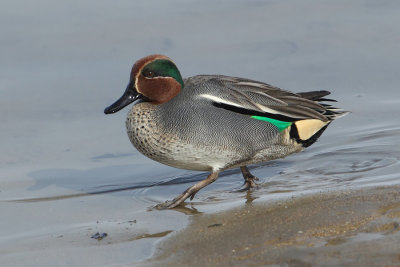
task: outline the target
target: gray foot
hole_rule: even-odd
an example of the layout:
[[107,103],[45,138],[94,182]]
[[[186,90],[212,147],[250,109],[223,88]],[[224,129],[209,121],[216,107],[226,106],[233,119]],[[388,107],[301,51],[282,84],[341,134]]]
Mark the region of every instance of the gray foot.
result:
[[183,203],[189,196],[192,201],[197,192],[206,186],[214,182],[218,177],[219,172],[213,172],[205,179],[192,186],[187,189],[180,195],[175,198],[171,201],[166,201],[165,203],[159,204],[154,207],[157,209],[171,209],[176,207]]
[[248,166],[242,166],[240,167],[244,180],[245,180],[244,182],[242,191],[244,191],[253,188],[257,187],[257,183],[254,181],[259,181],[259,178],[251,174],[247,167]]

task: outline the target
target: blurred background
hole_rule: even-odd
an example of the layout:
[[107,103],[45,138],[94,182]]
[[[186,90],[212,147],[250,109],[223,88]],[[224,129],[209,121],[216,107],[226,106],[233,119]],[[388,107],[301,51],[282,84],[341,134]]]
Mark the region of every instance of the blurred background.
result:
[[[272,198],[313,190],[397,183],[399,167],[399,84],[400,2],[393,0],[326,0],[280,1],[276,0],[224,1],[194,1],[188,0],[150,1],[15,1],[5,0],[0,3],[0,177],[0,257],[3,262],[14,265],[32,263],[50,265],[57,259],[67,263],[132,263],[150,256],[158,238],[140,238],[145,234],[159,234],[163,237],[187,224],[188,216],[175,211],[147,211],[149,207],[173,197],[194,182],[204,178],[206,174],[175,169],[160,164],[144,157],[132,147],[126,134],[124,121],[129,107],[113,115],[104,116],[103,109],[122,95],[127,83],[132,64],[141,57],[155,53],[165,54],[174,60],[184,77],[200,74],[221,74],[256,79],[291,91],[330,90],[339,107],[353,112],[349,116],[334,122],[315,145],[305,152],[286,159],[254,167],[254,173],[270,186],[256,193],[256,198]],[[198,194],[196,210],[213,212],[246,202],[245,193],[231,193],[243,184],[239,172],[229,172],[216,183]],[[109,233],[107,244],[89,238],[100,229]],[[287,194],[271,194],[285,189]],[[95,194],[114,190],[118,192],[107,194]],[[162,183],[173,186],[152,186]]]

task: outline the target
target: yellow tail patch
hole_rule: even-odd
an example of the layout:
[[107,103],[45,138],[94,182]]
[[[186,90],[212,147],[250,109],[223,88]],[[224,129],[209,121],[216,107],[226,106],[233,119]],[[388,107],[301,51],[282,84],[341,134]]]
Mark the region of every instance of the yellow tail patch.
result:
[[296,125],[299,137],[302,140],[307,140],[313,136],[315,134],[322,128],[328,124],[330,122],[324,122],[320,120],[316,119],[305,119],[307,120],[302,120],[294,122],[295,126]]

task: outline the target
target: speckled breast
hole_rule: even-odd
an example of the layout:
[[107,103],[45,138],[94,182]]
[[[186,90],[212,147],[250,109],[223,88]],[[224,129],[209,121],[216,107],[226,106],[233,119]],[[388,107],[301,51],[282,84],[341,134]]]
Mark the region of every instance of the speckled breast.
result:
[[146,103],[140,103],[133,106],[133,107],[128,114],[126,121],[126,126],[128,135],[131,142],[136,148],[140,152],[146,156],[157,161],[163,161],[167,154],[171,153],[171,142],[175,141],[167,137],[164,130],[160,128],[157,122],[156,114],[154,106]]
[[213,169],[218,169],[226,165],[226,160],[230,160],[237,155],[222,155],[218,153],[212,153],[209,147],[198,147],[185,140],[180,139],[171,129],[164,128],[157,113],[157,106],[144,102],[134,105],[128,114],[126,122],[127,133],[131,142],[139,152],[152,159],[161,163],[171,166],[184,169],[204,171],[210,171]]

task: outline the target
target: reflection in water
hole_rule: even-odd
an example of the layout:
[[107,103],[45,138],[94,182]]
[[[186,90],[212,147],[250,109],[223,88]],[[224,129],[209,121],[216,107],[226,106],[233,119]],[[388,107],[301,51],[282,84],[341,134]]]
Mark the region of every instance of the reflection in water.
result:
[[164,237],[171,233],[172,232],[174,231],[170,230],[166,230],[168,231],[158,232],[160,233],[149,234],[145,234],[138,236],[135,237],[129,240],[129,241],[133,241],[146,238],[159,238]]
[[[186,203],[186,202],[184,203],[178,207],[173,210],[176,211],[177,211],[186,215],[196,215],[204,213],[195,208],[195,207],[196,206],[191,203]],[[149,211],[158,210],[158,209],[154,207],[150,209],[149,210]]]
[[247,205],[251,205],[255,199],[259,198],[253,194],[253,191],[255,190],[248,190],[246,193],[245,200],[246,198],[246,200],[245,204]]

